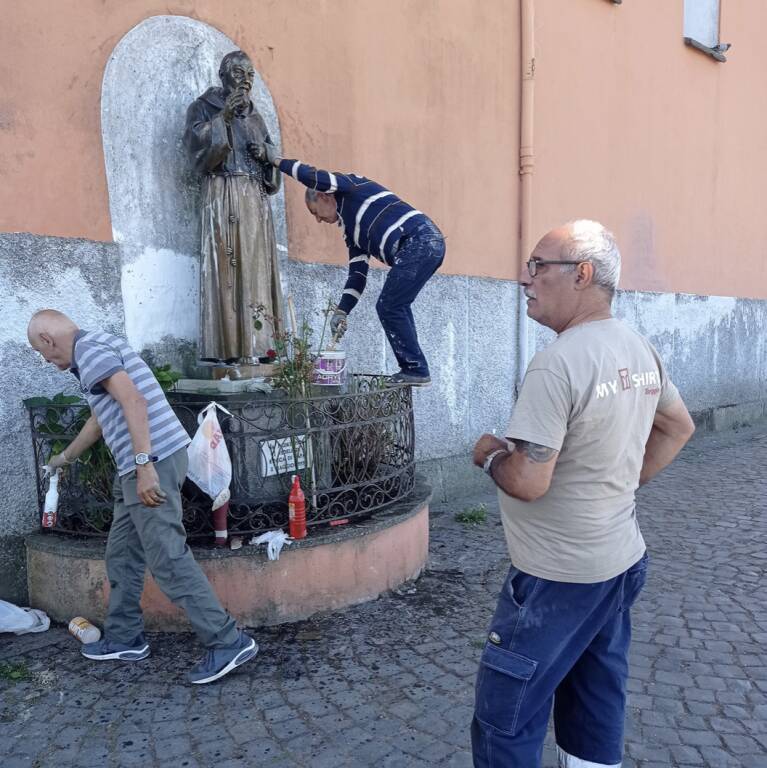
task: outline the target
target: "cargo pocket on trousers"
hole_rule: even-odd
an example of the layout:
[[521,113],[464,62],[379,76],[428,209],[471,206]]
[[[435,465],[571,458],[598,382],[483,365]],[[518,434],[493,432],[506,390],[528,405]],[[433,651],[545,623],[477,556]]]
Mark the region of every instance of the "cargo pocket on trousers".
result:
[[633,606],[644,586],[646,581],[649,559],[646,552],[643,557],[626,572],[623,587],[623,597],[620,612],[628,611]]
[[482,654],[476,694],[475,715],[480,722],[495,729],[512,735],[516,734],[519,713],[525,694],[527,686],[537,667],[538,662],[488,643]]

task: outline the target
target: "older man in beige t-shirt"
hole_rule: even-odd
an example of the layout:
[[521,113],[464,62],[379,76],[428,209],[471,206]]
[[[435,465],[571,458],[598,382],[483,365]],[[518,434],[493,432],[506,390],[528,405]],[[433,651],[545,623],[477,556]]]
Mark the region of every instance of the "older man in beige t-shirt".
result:
[[523,280],[529,316],[558,333],[557,340],[533,358],[526,373],[506,435],[508,442],[484,434],[475,446],[474,459],[498,485],[502,519],[512,564],[493,618],[478,675],[472,738],[475,767],[539,766],[552,701],[559,763],[564,768],[614,768],[621,765],[630,626],[630,608],[645,582],[647,558],[635,511],[634,491],[672,461],[694,431],[691,418],[652,344],[611,315],[611,302],[620,275],[620,255],[613,236],[597,222],[580,220],[551,231],[536,245]]

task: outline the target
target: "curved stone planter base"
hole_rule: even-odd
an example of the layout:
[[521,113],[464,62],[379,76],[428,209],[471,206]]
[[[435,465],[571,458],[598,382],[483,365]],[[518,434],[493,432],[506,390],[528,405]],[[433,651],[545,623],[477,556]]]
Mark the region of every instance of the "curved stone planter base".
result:
[[[195,556],[227,610],[245,627],[297,621],[319,612],[337,609],[375,598],[383,592],[419,575],[428,556],[428,508],[431,492],[427,485],[418,483],[411,498],[365,521],[323,531],[283,548],[279,560],[268,561],[264,547],[245,546],[238,551],[194,549]],[[79,614],[100,625],[105,616],[109,592],[104,560],[105,542],[37,532],[26,539],[30,605],[43,610],[54,620],[66,622]],[[191,629],[182,611],[172,605],[148,573],[141,602],[147,630],[187,631]]]

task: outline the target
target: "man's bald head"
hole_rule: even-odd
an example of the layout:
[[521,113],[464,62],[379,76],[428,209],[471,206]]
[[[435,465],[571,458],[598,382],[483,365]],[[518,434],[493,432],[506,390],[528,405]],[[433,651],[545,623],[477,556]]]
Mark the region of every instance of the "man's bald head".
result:
[[32,347],[42,355],[46,361],[54,364],[63,371],[71,365],[72,350],[75,336],[79,329],[77,325],[66,315],[58,310],[50,309],[44,309],[35,313],[30,320],[27,331],[29,341]]
[[57,333],[63,331],[78,330],[77,325],[65,314],[57,310],[51,309],[44,309],[35,313],[31,318],[28,327],[28,336],[31,342],[33,334],[38,335],[42,332]]

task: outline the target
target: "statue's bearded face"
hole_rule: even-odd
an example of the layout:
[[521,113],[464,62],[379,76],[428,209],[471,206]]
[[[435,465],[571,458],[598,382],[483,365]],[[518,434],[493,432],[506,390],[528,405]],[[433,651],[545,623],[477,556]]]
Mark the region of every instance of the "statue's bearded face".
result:
[[240,89],[249,94],[253,85],[255,73],[251,62],[246,56],[233,58],[221,75],[222,82],[226,91],[231,91]]

